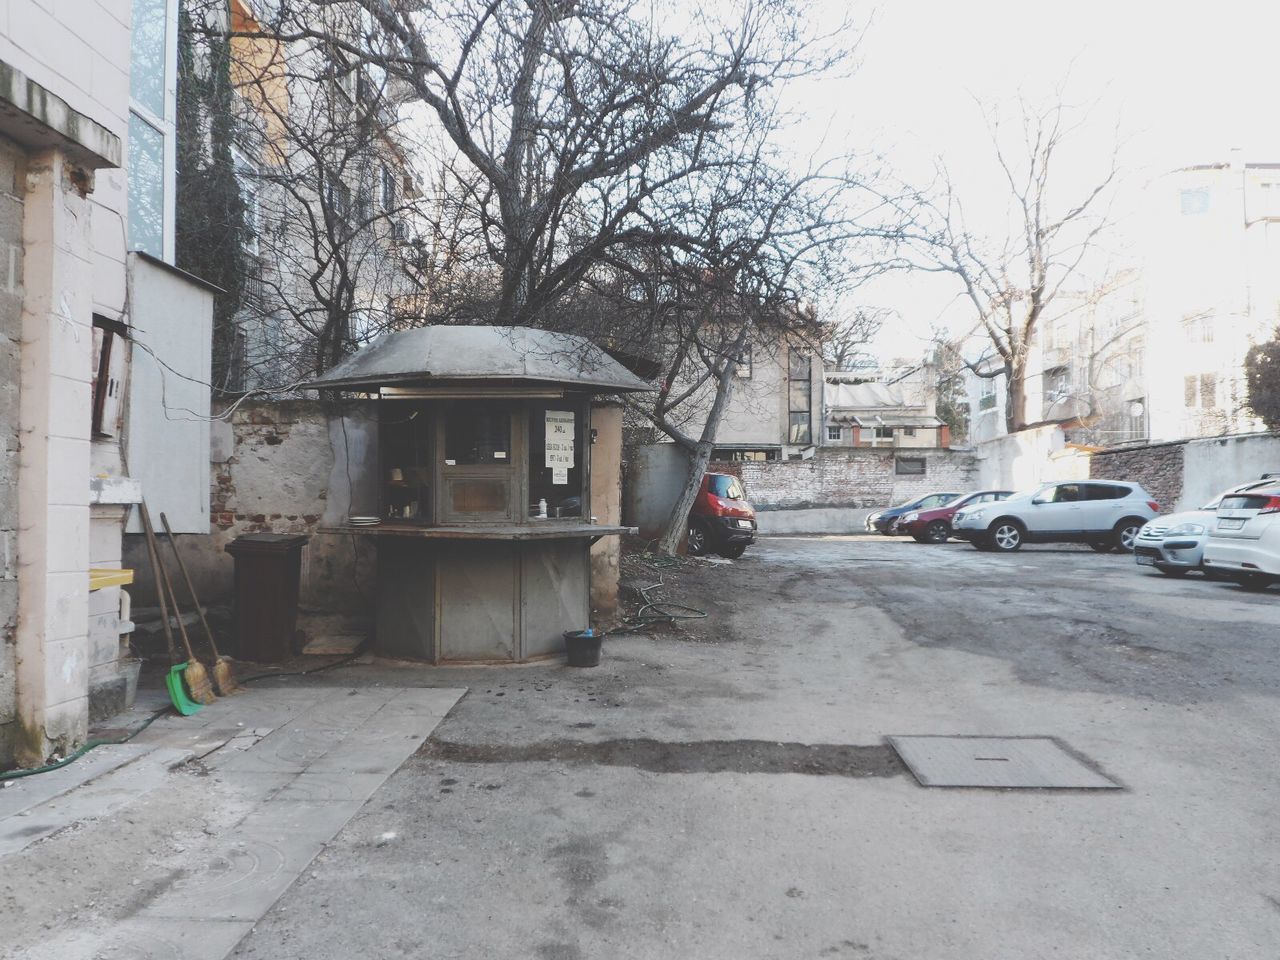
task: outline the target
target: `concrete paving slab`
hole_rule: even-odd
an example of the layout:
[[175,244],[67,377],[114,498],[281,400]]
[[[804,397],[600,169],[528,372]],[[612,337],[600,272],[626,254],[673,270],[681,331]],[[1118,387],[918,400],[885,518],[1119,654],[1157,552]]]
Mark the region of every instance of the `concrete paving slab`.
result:
[[0,857],[14,853],[77,822],[105,816],[164,785],[173,766],[188,759],[192,755],[187,751],[175,748],[157,748],[146,752],[126,763],[85,783],[78,789],[69,791],[21,814],[0,820]]
[[271,802],[300,801],[310,802],[359,800],[365,802],[387,778],[385,773],[344,773],[340,774],[318,773],[308,771],[297,775],[271,796]]
[[11,781],[8,786],[0,790],[0,820],[20,813],[80,786],[149,752],[153,747],[135,743],[101,746],[89,752],[78,760],[60,769]]
[[152,917],[189,918],[252,921],[263,915],[337,832],[363,806],[364,798],[344,801],[269,801],[261,806],[192,871],[145,908],[141,915]]
[[1091,768],[1052,739],[1044,737],[915,736],[892,736],[887,738],[923,787],[1046,788],[1077,789],[1120,789],[1120,785]]
[[211,920],[162,919],[139,916],[132,918],[106,934],[76,932],[64,937],[57,937],[28,953],[27,960],[222,960],[252,928],[252,923]]

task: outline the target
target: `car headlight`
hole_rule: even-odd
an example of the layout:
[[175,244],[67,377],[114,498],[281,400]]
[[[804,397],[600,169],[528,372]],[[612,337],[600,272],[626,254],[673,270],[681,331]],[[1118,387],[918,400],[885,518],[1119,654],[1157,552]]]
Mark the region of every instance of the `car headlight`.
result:
[[913,522],[919,518],[919,513],[914,512],[907,514],[901,518],[900,522],[905,523]]
[[1191,535],[1200,535],[1204,533],[1206,528],[1202,524],[1194,523],[1183,523],[1171,528],[1166,532],[1166,536]]

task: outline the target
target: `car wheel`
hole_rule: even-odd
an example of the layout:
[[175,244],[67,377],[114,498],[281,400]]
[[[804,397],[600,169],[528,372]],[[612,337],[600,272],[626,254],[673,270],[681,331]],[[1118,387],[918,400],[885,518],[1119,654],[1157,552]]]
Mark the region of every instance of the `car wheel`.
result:
[[933,544],[941,544],[946,543],[950,535],[950,528],[946,521],[941,520],[937,520],[928,524],[925,531],[924,540]]
[[1015,520],[1003,519],[995,522],[990,529],[990,542],[995,550],[1003,552],[1014,552],[1022,547],[1024,539],[1024,530]]
[[1113,546],[1121,552],[1132,552],[1139,533],[1145,521],[1137,518],[1128,518],[1119,522],[1114,529],[1114,535]]
[[1095,551],[1101,553],[1111,552],[1114,548],[1114,544],[1107,542],[1092,542],[1088,545]]
[[1262,574],[1241,574],[1233,577],[1236,583],[1246,590],[1253,592],[1259,592],[1267,589],[1271,583],[1271,578]]
[[1156,569],[1162,574],[1169,577],[1178,578],[1184,577],[1190,570],[1186,567],[1173,567],[1165,565],[1157,564]]
[[743,556],[747,548],[747,544],[741,543],[726,546],[716,551],[720,556],[729,559],[737,559]]
[[691,521],[689,525],[687,544],[687,555],[696,557],[705,555],[709,547],[709,536],[705,525],[697,521]]

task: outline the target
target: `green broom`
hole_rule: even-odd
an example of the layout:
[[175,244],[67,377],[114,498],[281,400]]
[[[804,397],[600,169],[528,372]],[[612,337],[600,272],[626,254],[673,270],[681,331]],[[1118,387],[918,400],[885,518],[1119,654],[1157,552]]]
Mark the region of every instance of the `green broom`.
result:
[[165,677],[165,683],[174,707],[181,715],[188,716],[200,711],[202,706],[188,697],[183,684],[182,674],[188,663],[177,663],[177,653],[169,621],[169,611],[163,584],[158,550],[148,511],[144,502],[139,505],[147,547],[161,612],[162,626],[167,644],[171,666]]
[[166,593],[178,625],[188,661],[179,668],[175,666],[166,681],[173,696],[175,674],[180,674],[192,700],[201,705],[207,705],[215,702],[216,698],[211,687],[207,671],[194,655],[167,571],[159,557],[159,552],[148,511],[143,505],[142,512],[144,526],[148,534],[150,547],[155,553],[155,560],[159,573],[159,587]]

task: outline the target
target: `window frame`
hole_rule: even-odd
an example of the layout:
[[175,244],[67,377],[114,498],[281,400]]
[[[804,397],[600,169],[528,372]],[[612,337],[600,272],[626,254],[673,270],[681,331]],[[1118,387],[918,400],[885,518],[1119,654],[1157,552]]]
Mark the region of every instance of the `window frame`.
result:
[[[126,213],[126,236],[128,250],[142,250],[172,265],[175,259],[176,181],[176,89],[178,22],[178,0],[158,0],[165,6],[165,27],[164,76],[162,83],[165,116],[157,116],[147,105],[136,99],[130,83],[128,114],[160,134],[162,142],[162,201],[161,250],[157,253],[134,244],[136,239],[129,236],[128,221],[130,216]],[[129,155],[133,151],[131,142],[126,153],[126,195],[128,191],[128,182],[134,168]],[[132,16],[133,5],[144,0],[133,0],[130,11]],[[131,47],[130,76],[133,67]]]
[[843,440],[843,427],[839,425],[827,425],[827,440],[830,442],[838,442]]

